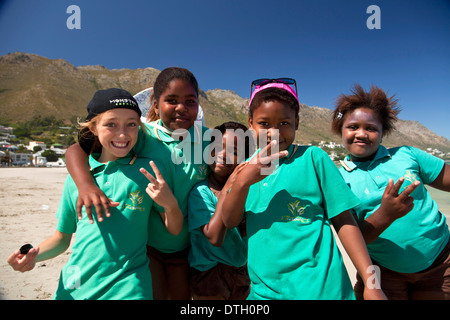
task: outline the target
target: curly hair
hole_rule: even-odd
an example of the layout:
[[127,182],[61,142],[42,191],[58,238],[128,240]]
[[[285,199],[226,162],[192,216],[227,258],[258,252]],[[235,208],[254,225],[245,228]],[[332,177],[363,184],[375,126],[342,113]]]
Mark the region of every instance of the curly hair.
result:
[[343,123],[344,123],[345,115],[350,113],[359,108],[367,108],[372,110],[377,116],[382,125],[383,131],[382,135],[385,136],[391,133],[395,128],[395,123],[398,119],[397,116],[400,111],[397,99],[392,96],[388,98],[387,94],[379,87],[372,85],[369,92],[364,91],[361,85],[356,84],[351,91],[353,93],[349,95],[342,94],[336,99],[336,103],[332,118],[331,128],[334,133],[341,135]]

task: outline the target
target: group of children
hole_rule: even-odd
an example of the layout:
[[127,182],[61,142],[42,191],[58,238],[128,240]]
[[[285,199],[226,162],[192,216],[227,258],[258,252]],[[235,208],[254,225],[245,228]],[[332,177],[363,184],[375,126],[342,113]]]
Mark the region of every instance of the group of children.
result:
[[[450,257],[449,232],[445,217],[425,189],[424,184],[450,192],[450,168],[443,161],[413,147],[386,148],[381,145],[382,138],[391,132],[398,112],[396,101],[375,86],[367,93],[358,85],[351,94],[339,96],[332,120],[332,130],[340,135],[348,153],[339,170],[325,152],[314,146],[294,145],[295,133],[299,124],[299,104],[295,79],[258,79],[252,83],[248,127],[234,122],[227,122],[211,130],[195,124],[198,108],[198,84],[191,72],[182,68],[167,68],[160,73],[153,86],[152,108],[143,124],[140,120],[141,112],[134,98],[123,89],[99,90],[88,105],[88,116],[80,131],[79,142],[67,149],[66,162],[69,173],[58,212],[57,230],[53,236],[27,252],[15,251],[8,259],[9,264],[17,271],[30,271],[36,262],[51,258],[66,250],[75,231],[76,237],[72,255],[62,271],[55,299],[353,299],[450,299]],[[358,272],[358,281],[353,289],[334,237],[332,226]],[[246,155],[242,157],[237,146],[243,138]],[[194,159],[199,150],[213,159]],[[251,144],[257,141],[256,151],[252,152]],[[252,132],[242,136],[236,132]]]

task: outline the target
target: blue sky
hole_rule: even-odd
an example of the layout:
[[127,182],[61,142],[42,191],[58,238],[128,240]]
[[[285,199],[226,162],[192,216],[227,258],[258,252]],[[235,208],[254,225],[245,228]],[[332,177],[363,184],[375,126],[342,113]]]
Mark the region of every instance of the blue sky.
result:
[[[166,1],[62,0],[1,0],[0,5],[0,55],[18,51],[38,54],[53,59],[62,58],[76,66],[99,64],[109,68],[140,68],[151,67],[161,70],[169,66],[182,66],[192,70],[203,90],[219,88],[232,90],[244,97],[249,97],[251,80],[266,77],[292,77],[297,80],[300,101],[308,105],[332,108],[336,97],[342,93],[347,93],[356,82],[367,88],[374,83],[398,98],[402,108],[400,119],[418,121],[437,133],[450,139],[450,0],[343,0],[291,1],[179,0]],[[81,11],[81,29],[69,30],[65,23],[70,16],[65,10],[72,4],[79,6]],[[381,29],[367,29],[366,22],[371,15],[365,12],[370,5],[378,5],[381,11]]]

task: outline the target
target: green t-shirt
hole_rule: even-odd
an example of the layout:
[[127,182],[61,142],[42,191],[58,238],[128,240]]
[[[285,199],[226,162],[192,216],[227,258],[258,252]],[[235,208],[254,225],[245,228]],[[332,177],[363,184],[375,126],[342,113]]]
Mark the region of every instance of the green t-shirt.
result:
[[189,229],[191,237],[191,248],[189,256],[190,266],[198,270],[203,271],[208,270],[220,263],[236,267],[240,267],[246,264],[247,258],[247,245],[246,240],[242,238],[238,228],[227,230],[222,246],[218,247],[211,244],[202,231],[202,227],[210,221],[215,211],[218,199],[210,189],[206,180],[194,186],[189,196],[188,210],[189,214]]
[[342,163],[340,171],[344,179],[362,203],[354,209],[357,219],[364,220],[379,208],[383,194],[390,178],[396,182],[401,177],[405,178],[401,191],[418,179],[421,183],[411,195],[414,199],[414,208],[408,213],[394,222],[374,241],[368,245],[369,254],[378,264],[395,271],[405,273],[414,273],[428,268],[444,248],[449,239],[449,232],[445,216],[440,212],[436,203],[424,186],[433,182],[443,169],[444,161],[416,148],[406,146],[387,149],[383,146],[380,146],[374,159],[366,162],[352,162],[348,155]]
[[144,124],[148,131],[148,135],[140,134],[137,142],[134,148],[136,154],[158,159],[165,162],[170,168],[173,180],[171,184],[173,186],[172,190],[185,219],[182,231],[176,237],[168,232],[158,213],[153,209],[150,215],[149,234],[148,245],[162,252],[169,253],[180,251],[188,247],[190,243],[190,239],[187,220],[188,214],[188,199],[189,193],[194,185],[198,182],[206,179],[209,172],[209,167],[203,160],[203,152],[210,142],[208,132],[209,128],[202,127],[195,124],[188,130],[189,135],[181,141],[171,136],[159,129],[160,120],[148,124]]
[[[94,160],[99,155],[91,155],[89,160],[93,177],[97,185],[101,187],[107,197],[121,202],[118,207],[111,207],[111,217],[107,218],[102,222],[95,221],[94,224],[90,224],[86,216],[85,208],[83,206],[83,219],[78,221],[76,213],[76,203],[78,195],[78,190],[71,176],[66,179],[62,196],[57,213],[58,220],[57,230],[64,233],[76,233],[76,239],[72,246],[72,253],[67,263],[62,269],[58,287],[53,299],[71,300],[90,299],[94,300],[147,299],[152,299],[152,282],[146,254],[146,244],[148,236],[148,225],[150,208],[156,205],[146,192],[147,180],[138,169],[142,167],[153,173],[149,164],[149,159],[136,159],[132,162],[132,157],[125,157],[105,165]],[[93,217],[96,221],[95,208],[93,208]]]
[[251,291],[248,299],[287,299],[291,300],[306,299],[354,299],[353,289],[328,220],[357,205],[359,201],[346,185],[337,168],[325,152],[316,147],[291,145],[288,149],[289,155],[281,160],[277,169],[270,175],[250,187],[245,207],[248,242],[248,268],[251,281]]

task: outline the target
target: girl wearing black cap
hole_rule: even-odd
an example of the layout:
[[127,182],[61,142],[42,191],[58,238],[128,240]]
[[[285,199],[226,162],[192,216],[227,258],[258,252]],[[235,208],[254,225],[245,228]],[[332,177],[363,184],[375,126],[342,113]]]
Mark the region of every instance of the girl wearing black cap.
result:
[[[181,232],[175,236],[168,231],[159,215],[153,211],[150,216],[148,247],[155,299],[163,299],[185,300],[191,297],[188,279],[189,265],[188,257],[190,246],[189,232],[187,222],[187,206],[189,192],[197,182],[205,180],[209,172],[209,168],[203,158],[203,152],[209,144],[209,139],[204,137],[208,129],[196,123],[199,92],[197,80],[188,69],[177,67],[170,67],[163,70],[158,76],[153,86],[152,107],[147,116],[147,122],[143,126],[147,128],[148,134],[139,134],[138,141],[134,149],[137,155],[156,157],[169,166],[173,173],[173,192],[180,208],[185,218]],[[67,168],[74,178],[80,192],[77,204],[79,210],[84,206],[88,215],[92,214],[92,207],[94,207],[99,221],[103,221],[103,208],[107,217],[111,216],[110,211],[120,199],[116,198],[108,198],[93,182],[88,172],[86,157],[92,150],[90,146],[82,148],[85,142],[81,139],[78,144],[69,147],[66,153],[66,162]],[[195,159],[198,154],[200,159]]]
[[[67,177],[57,214],[58,220],[56,232],[37,247],[28,246],[14,252],[7,260],[14,270],[24,272],[33,269],[36,262],[50,259],[64,252],[70,245],[72,234],[76,233],[76,240],[72,247],[72,253],[67,263],[62,269],[58,287],[54,299],[72,300],[87,299],[153,299],[151,276],[146,255],[149,215],[152,208],[160,212],[164,212],[166,228],[175,235],[181,231],[183,217],[172,192],[163,177],[168,177],[170,173],[162,163],[155,164],[152,160],[149,167],[149,159],[136,157],[132,151],[137,139],[141,113],[134,98],[125,90],[117,89],[108,89],[97,92],[89,104],[87,121],[82,124],[80,135],[93,134],[95,142],[101,145],[101,152],[90,154],[89,161],[92,176],[96,184],[101,186],[107,197],[120,199],[120,205],[111,208],[111,217],[103,223],[92,225],[88,219],[77,219],[76,205],[78,190],[71,176]],[[84,209],[82,217],[87,217]],[[147,178],[152,181],[149,185]]]

